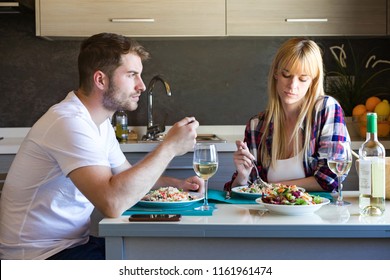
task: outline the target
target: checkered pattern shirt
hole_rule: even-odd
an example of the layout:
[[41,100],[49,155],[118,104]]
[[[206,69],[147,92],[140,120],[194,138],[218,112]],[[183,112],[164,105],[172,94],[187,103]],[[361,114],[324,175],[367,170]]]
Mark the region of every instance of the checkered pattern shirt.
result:
[[[328,141],[334,141],[341,140],[350,142],[350,137],[346,126],[342,108],[338,102],[331,96],[323,96],[317,103],[315,109],[309,146],[303,157],[303,165],[306,177],[314,176],[321,187],[326,191],[332,191],[337,189],[337,176],[327,167],[327,152],[325,143]],[[264,133],[265,127],[265,113],[263,112],[250,119],[246,126],[244,140],[247,144],[249,149],[253,155],[257,158],[260,140]],[[267,168],[261,165],[261,158],[258,158],[258,169],[262,178],[267,181]],[[273,131],[273,122],[270,123],[269,130],[269,135],[266,140],[267,149],[271,150],[272,137]],[[224,186],[225,190],[231,189],[232,183],[237,175],[236,171],[232,177],[231,181],[227,182]],[[341,178],[344,180],[346,175]]]

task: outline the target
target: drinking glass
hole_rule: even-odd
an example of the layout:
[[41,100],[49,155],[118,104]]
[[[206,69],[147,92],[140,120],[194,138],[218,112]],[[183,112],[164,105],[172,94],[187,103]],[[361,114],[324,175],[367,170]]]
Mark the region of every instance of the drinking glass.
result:
[[352,155],[351,150],[350,143],[346,141],[332,141],[327,144],[327,163],[329,168],[333,173],[337,175],[338,187],[338,196],[337,201],[331,202],[331,204],[341,206],[349,205],[350,203],[343,200],[342,192],[343,184],[342,186],[341,176],[345,174],[350,170],[352,163]]
[[204,202],[202,206],[195,208],[197,210],[206,211],[212,208],[208,203],[208,194],[207,196],[208,188],[208,179],[213,176],[216,172],[218,168],[218,156],[216,147],[214,144],[206,143],[196,143],[194,148],[193,161],[193,166],[194,170],[198,177],[204,179]]

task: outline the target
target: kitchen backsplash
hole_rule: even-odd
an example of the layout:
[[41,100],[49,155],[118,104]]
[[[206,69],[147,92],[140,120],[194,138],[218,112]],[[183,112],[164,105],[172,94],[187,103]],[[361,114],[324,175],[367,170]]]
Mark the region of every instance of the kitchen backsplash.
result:
[[[138,39],[152,55],[152,59],[144,64],[143,78],[146,86],[154,75],[163,74],[171,86],[172,97],[166,96],[160,84],[156,84],[154,91],[154,123],[170,125],[187,115],[193,115],[204,125],[243,125],[251,116],[264,109],[267,101],[266,84],[269,67],[273,56],[279,46],[287,37],[223,37],[213,38]],[[35,18],[32,12],[25,11],[20,14],[0,14],[0,127],[29,127],[52,105],[63,99],[67,93],[78,87],[77,57],[81,40],[58,39],[50,41],[35,36]],[[367,71],[375,71],[385,67],[390,67],[390,37],[367,37],[363,38],[349,37],[313,37],[323,50],[326,71],[335,70],[335,57],[343,57],[339,50],[342,46],[347,56],[346,62],[350,66],[352,57],[349,47],[352,46],[355,55],[363,62],[367,62]],[[147,124],[146,94],[142,94],[138,111],[129,113],[129,125],[142,126]],[[390,88],[390,71],[378,78],[373,85]],[[329,49],[336,46],[334,55]],[[376,61],[375,68],[371,67]]]

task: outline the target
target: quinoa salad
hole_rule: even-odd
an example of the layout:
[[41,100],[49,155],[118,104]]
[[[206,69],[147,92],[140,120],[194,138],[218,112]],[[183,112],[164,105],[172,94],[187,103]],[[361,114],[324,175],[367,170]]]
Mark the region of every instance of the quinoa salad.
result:
[[175,202],[188,201],[192,201],[194,198],[191,194],[175,187],[169,186],[165,187],[160,187],[159,189],[153,190],[152,190],[145,195],[142,200],[144,201],[165,202]]

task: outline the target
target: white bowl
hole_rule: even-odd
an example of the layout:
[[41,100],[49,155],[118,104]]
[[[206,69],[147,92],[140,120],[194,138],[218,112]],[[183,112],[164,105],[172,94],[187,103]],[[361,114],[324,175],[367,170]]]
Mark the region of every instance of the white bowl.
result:
[[330,200],[326,198],[322,198],[322,203],[318,204],[308,205],[283,205],[264,203],[261,198],[256,198],[256,202],[263,206],[271,212],[278,213],[276,214],[291,215],[302,215],[311,214],[318,210],[323,206],[329,203],[331,201]]
[[243,191],[243,189],[247,188],[249,186],[240,186],[232,188],[232,192],[246,199],[253,199],[253,200],[262,196],[262,193],[251,193]]

